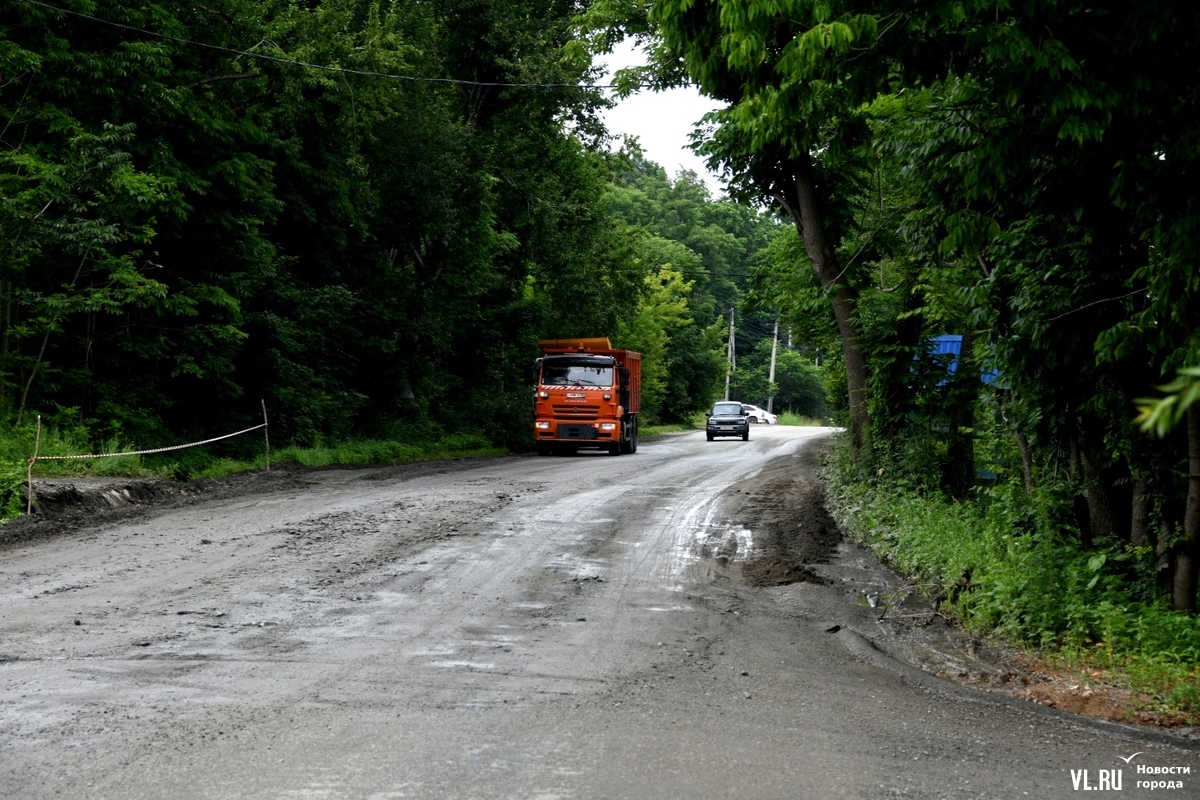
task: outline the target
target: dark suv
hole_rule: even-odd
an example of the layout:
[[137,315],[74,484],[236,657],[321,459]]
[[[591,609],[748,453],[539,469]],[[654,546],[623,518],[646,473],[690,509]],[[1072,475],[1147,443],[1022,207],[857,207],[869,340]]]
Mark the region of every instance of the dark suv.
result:
[[708,441],[712,441],[716,436],[740,436],[744,442],[749,440],[749,417],[740,402],[730,401],[720,401],[715,404],[706,424],[706,433]]

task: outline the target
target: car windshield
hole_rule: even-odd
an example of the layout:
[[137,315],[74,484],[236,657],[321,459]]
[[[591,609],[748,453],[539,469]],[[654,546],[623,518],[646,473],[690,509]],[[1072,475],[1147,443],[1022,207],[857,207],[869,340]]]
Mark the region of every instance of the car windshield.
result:
[[543,385],[611,387],[613,382],[613,369],[611,365],[575,363],[543,363],[542,376]]
[[735,403],[719,403],[714,406],[713,411],[713,416],[740,416],[742,412],[742,405]]

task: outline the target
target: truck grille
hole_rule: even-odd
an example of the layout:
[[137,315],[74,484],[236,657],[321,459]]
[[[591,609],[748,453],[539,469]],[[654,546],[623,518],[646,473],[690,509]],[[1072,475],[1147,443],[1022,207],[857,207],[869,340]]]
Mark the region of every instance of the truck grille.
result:
[[553,405],[552,408],[555,418],[560,419],[588,419],[593,420],[597,418],[599,413],[600,407],[597,405],[569,404],[571,405]]

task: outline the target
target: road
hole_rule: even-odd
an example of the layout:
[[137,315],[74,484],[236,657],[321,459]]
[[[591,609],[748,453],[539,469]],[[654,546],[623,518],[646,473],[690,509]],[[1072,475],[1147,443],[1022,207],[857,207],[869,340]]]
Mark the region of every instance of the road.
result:
[[[830,537],[812,506],[821,429],[758,426],[749,440],[705,441],[702,432],[657,437],[630,456],[510,457],[406,470],[391,468],[309,471],[292,487],[109,517],[82,529],[0,550],[0,796],[15,798],[728,798],[1064,798],[1122,777],[1121,796],[1200,797],[1200,757],[1195,751],[976,696],[924,689],[848,647],[847,634],[875,635],[874,614],[857,599],[889,576],[868,554]],[[1139,790],[1138,766],[1173,769],[1182,789]]]

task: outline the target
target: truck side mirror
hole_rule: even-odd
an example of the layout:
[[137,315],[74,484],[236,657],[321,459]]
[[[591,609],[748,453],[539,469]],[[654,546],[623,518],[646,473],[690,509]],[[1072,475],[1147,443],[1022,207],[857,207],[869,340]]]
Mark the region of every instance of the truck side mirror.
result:
[[526,366],[524,372],[524,376],[526,384],[533,386],[537,385],[541,362],[540,359]]

